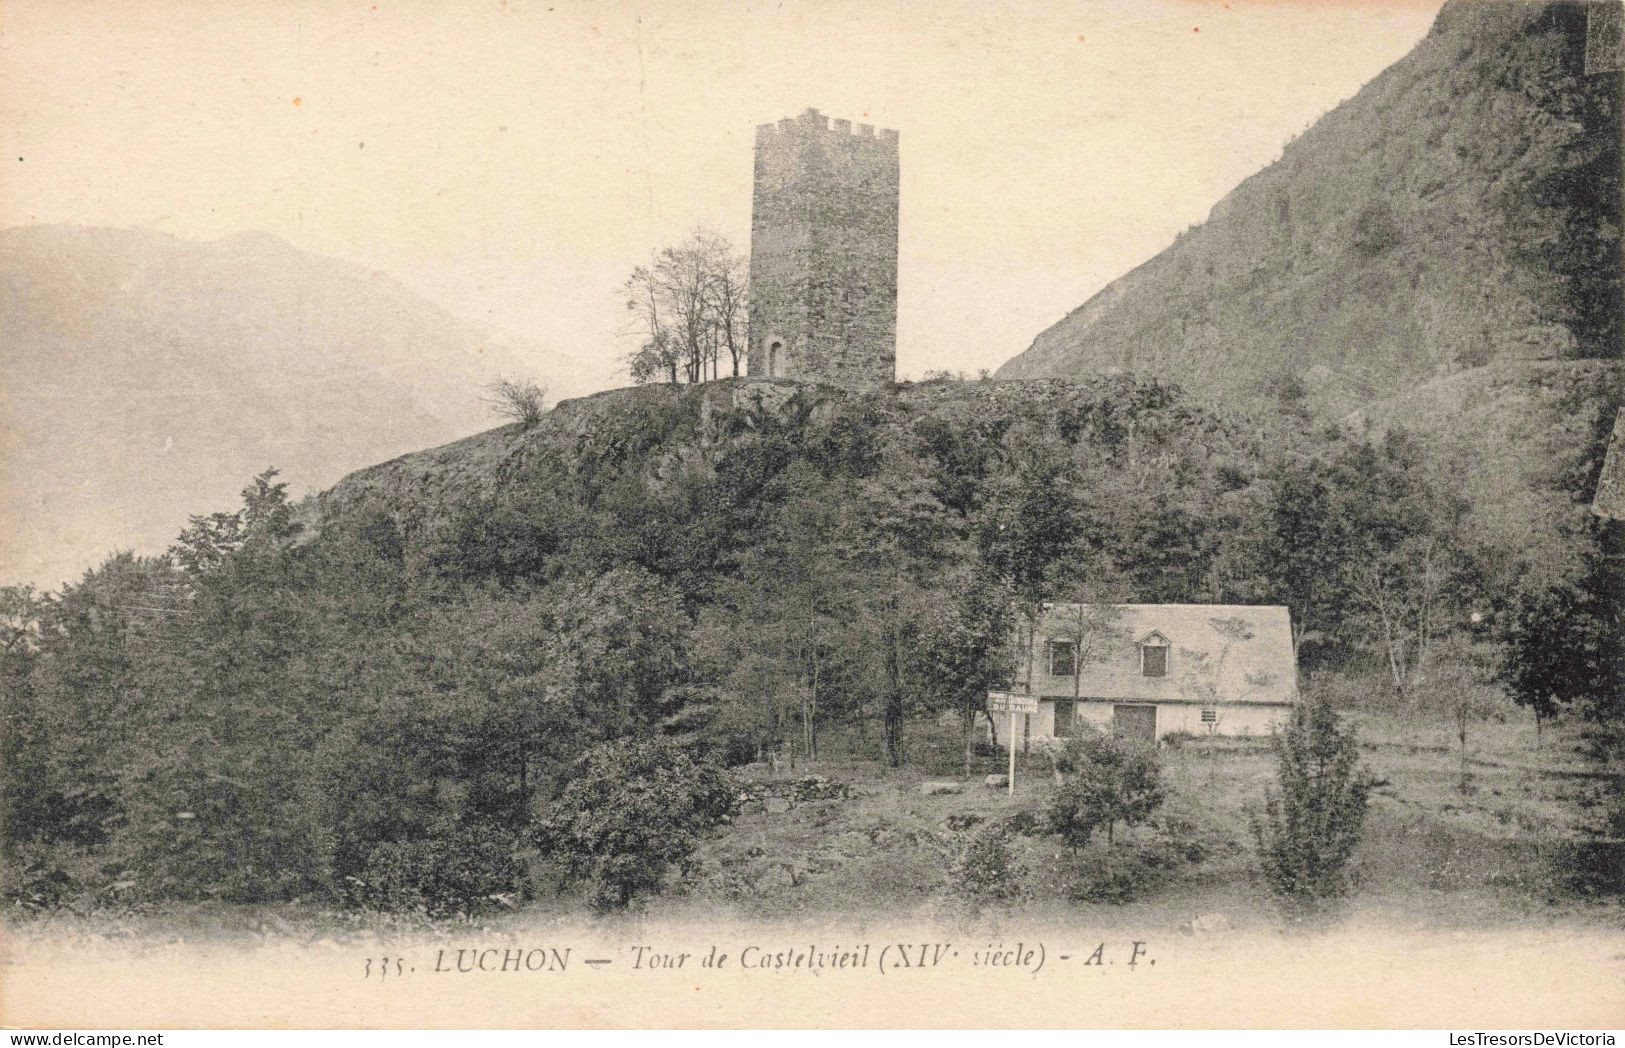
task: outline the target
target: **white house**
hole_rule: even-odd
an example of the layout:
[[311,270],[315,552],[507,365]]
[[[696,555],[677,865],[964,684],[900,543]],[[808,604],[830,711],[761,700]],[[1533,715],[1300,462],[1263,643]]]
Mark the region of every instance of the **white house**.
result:
[[[1266,734],[1285,721],[1297,699],[1296,663],[1288,608],[1277,606],[1217,605],[1111,605],[1045,604],[1036,622],[1018,625],[1020,657],[1012,692],[1038,695],[1039,711],[1017,719],[1024,742],[1067,737],[1079,722],[1092,723],[1123,738],[1153,741],[1175,732],[1242,736]],[[1002,733],[1007,725],[1001,716],[995,730]]]

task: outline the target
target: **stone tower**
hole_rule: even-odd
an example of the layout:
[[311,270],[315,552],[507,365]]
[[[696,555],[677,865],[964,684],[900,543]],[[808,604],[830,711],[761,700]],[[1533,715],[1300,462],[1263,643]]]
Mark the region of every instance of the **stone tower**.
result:
[[898,132],[826,118],[811,108],[798,117],[760,126],[757,130],[750,261],[749,376],[796,376],[854,388],[873,388],[894,381],[899,187]]

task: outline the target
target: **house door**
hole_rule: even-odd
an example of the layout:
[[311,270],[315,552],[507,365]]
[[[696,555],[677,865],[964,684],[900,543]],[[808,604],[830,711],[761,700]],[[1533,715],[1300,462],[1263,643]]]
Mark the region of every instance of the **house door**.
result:
[[1054,722],[1053,735],[1058,738],[1072,737],[1075,714],[1075,700],[1065,700],[1059,699],[1054,701]]
[[1154,746],[1156,741],[1156,705],[1113,705],[1113,734],[1118,740],[1142,745]]

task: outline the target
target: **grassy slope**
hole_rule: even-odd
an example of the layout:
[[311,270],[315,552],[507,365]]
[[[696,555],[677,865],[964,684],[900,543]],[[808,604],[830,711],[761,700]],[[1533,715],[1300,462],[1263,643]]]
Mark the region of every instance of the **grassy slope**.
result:
[[1618,248],[1618,199],[1593,199],[1574,187],[1596,184],[1605,154],[1617,159],[1618,109],[1605,101],[1612,77],[1582,77],[1577,68],[1584,14],[1546,9],[1536,3],[1447,5],[1427,40],[1288,146],[1280,160],[1247,180],[1214,208],[1210,219],[1038,336],[1030,349],[1000,368],[999,377],[1081,376],[1122,369],[1159,374],[1231,403],[1271,400],[1273,386],[1289,375],[1306,385],[1311,405],[1334,417],[1428,381],[1494,362],[1581,356],[1619,356],[1612,328],[1576,301],[1619,293],[1585,285],[1583,253]]
[[[1345,917],[1437,927],[1476,927],[1554,920],[1625,927],[1625,914],[1616,906],[1549,901],[1540,852],[1571,832],[1573,773],[1587,770],[1575,754],[1572,728],[1547,729],[1539,751],[1528,714],[1508,707],[1472,726],[1469,737],[1470,787],[1461,789],[1454,725],[1424,717],[1359,716],[1366,764],[1380,781],[1357,862],[1360,882]],[[952,727],[921,724],[912,739],[916,764],[892,771],[875,760],[875,740],[829,739],[826,750],[838,754],[781,773],[781,778],[817,774],[851,786],[849,799],[799,802],[786,812],[749,811],[707,848],[688,893],[660,900],[652,911],[657,918],[701,912],[727,918],[953,919],[955,912],[942,895],[954,817],[1004,818],[1040,809],[1050,789],[1042,757],[1022,758],[1016,796],[981,785],[981,775],[1003,771],[1003,757],[983,757],[961,795],[923,796],[918,785],[929,779],[963,779]],[[1065,897],[1067,856],[1055,838],[1019,837],[1030,898],[1005,917],[1172,931],[1204,913],[1223,912],[1236,928],[1265,930],[1280,923],[1254,875],[1247,821],[1274,777],[1273,758],[1263,741],[1210,740],[1163,751],[1170,796],[1163,814],[1190,822],[1208,856],[1147,897],[1122,906],[1073,902]],[[1149,839],[1156,830],[1138,827],[1126,837]],[[1085,859],[1105,848],[1099,841],[1085,851]]]

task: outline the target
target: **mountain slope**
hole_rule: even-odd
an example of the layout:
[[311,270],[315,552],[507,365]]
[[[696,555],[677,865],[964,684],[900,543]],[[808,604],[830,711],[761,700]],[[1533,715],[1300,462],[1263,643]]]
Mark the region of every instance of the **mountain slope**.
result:
[[1515,361],[1617,358],[1619,351],[1619,75],[1584,73],[1585,6],[1455,1],[1443,8],[1429,36],[1408,55],[1294,141],[1277,162],[1246,181],[1214,208],[1208,221],[1047,329],[997,373],[1002,378],[1079,377],[1122,370],[1156,374],[1229,404],[1276,406],[1283,400],[1330,417],[1471,369]]
[[480,388],[499,373],[549,377],[570,370],[560,357],[508,347],[379,273],[305,253],[267,234],[247,234],[199,244],[148,231],[44,226],[0,231],[0,341],[5,347],[0,396],[0,582],[32,581],[54,586],[116,548],[158,551],[185,525],[187,514],[231,506],[247,477],[274,464],[297,489],[326,486],[353,468],[485,428],[495,421]]

